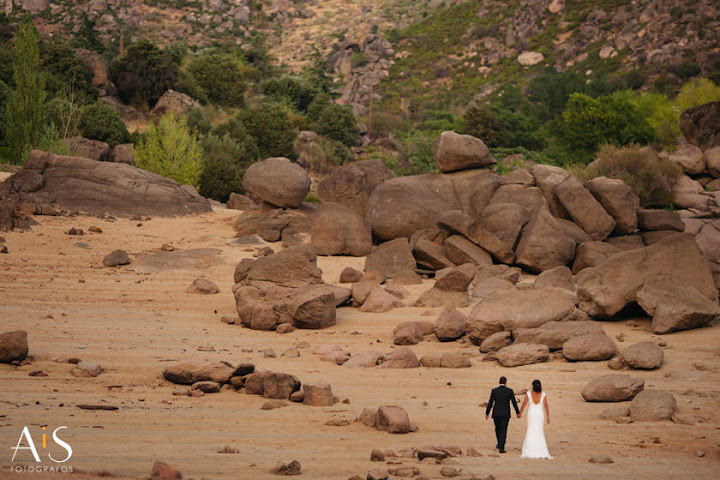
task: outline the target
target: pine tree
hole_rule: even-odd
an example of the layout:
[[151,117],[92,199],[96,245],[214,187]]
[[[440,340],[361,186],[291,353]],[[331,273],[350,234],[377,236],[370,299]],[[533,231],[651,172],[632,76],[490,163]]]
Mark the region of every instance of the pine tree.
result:
[[31,148],[37,145],[44,132],[44,103],[46,95],[44,81],[39,72],[39,36],[29,16],[24,16],[15,36],[15,49],[13,65],[13,70],[15,87],[8,102],[6,114],[7,130],[7,138],[9,149],[10,162],[14,164],[22,164]]

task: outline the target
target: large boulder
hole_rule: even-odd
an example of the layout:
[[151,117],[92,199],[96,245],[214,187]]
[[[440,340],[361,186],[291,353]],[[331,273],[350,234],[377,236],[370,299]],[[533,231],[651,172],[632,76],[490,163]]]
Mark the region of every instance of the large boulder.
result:
[[689,175],[698,175],[704,173],[706,169],[705,161],[703,155],[703,151],[697,146],[684,142],[680,142],[674,152],[671,152],[668,158],[673,161],[679,164],[685,173]]
[[704,157],[707,170],[709,174],[716,179],[720,178],[720,147],[714,147],[704,152]]
[[27,357],[28,351],[27,332],[22,330],[14,331],[0,333],[0,363],[9,363],[15,361],[22,361]]
[[328,202],[321,205],[314,211],[311,229],[311,243],[316,255],[335,255],[366,256],[372,250],[372,233],[369,224],[361,217],[345,206],[336,203]]
[[574,293],[576,289],[576,285],[572,271],[567,266],[560,266],[549,270],[546,270],[537,276],[533,284],[533,288],[560,288]]
[[468,135],[458,134],[451,131],[445,131],[440,136],[436,153],[436,161],[441,172],[450,172],[458,170],[491,166],[497,162],[491,155],[488,148],[482,140]]
[[505,367],[513,367],[545,362],[549,360],[549,349],[546,345],[518,343],[507,346],[496,352],[496,357],[499,363]]
[[573,262],[572,273],[576,274],[586,268],[593,267],[600,265],[608,258],[615,254],[619,253],[621,250],[609,243],[596,241],[582,242],[576,249],[575,258]]
[[680,232],[684,232],[685,226],[679,214],[665,210],[657,210],[643,209],[637,211],[638,222],[639,228],[643,231],[663,231],[672,230]]
[[475,244],[462,235],[452,235],[443,242],[444,254],[448,259],[458,265],[468,263],[472,263],[479,266],[492,265],[492,257],[488,252]]
[[394,328],[393,333],[394,337],[393,342],[396,345],[415,345],[421,342],[424,337],[424,331],[417,322],[407,321],[399,324]]
[[111,152],[110,146],[105,142],[84,138],[85,137],[76,136],[62,139],[62,143],[68,150],[70,155],[74,157],[79,157],[86,158],[97,161],[109,161]]
[[533,272],[538,272],[569,264],[575,255],[576,241],[564,233],[558,219],[552,216],[547,206],[541,205],[536,208],[522,232],[521,237],[516,249],[517,258],[516,263]]
[[445,175],[451,182],[454,188],[459,207],[464,212],[470,215],[473,219],[477,220],[482,212],[489,204],[496,190],[501,184],[501,178],[489,169],[483,168],[453,172]]
[[664,357],[663,349],[656,343],[651,341],[644,341],[629,346],[623,350],[621,354],[623,362],[632,368],[636,369],[651,370],[659,368],[662,364]]
[[129,165],[133,165],[135,156],[134,144],[130,143],[125,144],[120,144],[113,147],[110,153],[109,161],[119,163],[124,163]]
[[394,350],[384,355],[382,363],[377,367],[383,369],[397,369],[416,368],[420,366],[419,360],[413,350],[407,347],[403,347]]
[[595,198],[582,184],[576,177],[571,175],[564,180],[554,188],[554,193],[575,222],[594,240],[602,240],[610,234],[615,227],[615,221]]
[[0,200],[19,194],[25,210],[41,212],[48,203],[69,211],[76,211],[92,215],[102,215],[129,216],[133,215],[170,216],[209,212],[211,208],[209,202],[192,189],[183,188],[173,180],[122,163],[100,162],[84,158],[64,156],[33,150],[29,155],[22,171],[10,177],[6,193],[0,193]]
[[284,373],[268,372],[263,378],[262,382],[263,396],[272,399],[277,399],[288,400],[293,392],[300,390],[301,384],[300,380],[295,376],[290,374]]
[[456,265],[452,261],[445,256],[445,252],[443,246],[426,238],[419,238],[415,243],[412,251],[418,265],[424,268],[432,270],[441,270],[445,268],[453,267]]
[[[252,209],[244,211],[235,221],[233,227],[236,231],[236,236],[240,237],[244,236],[257,235],[267,242],[275,242],[281,240],[286,230],[297,233],[310,233],[312,220],[310,211],[304,207],[297,209],[281,209],[269,208]],[[263,206],[267,207],[267,203]]]
[[322,202],[334,202],[345,206],[365,218],[368,199],[373,190],[385,181],[395,177],[394,173],[386,167],[380,159],[374,159],[365,161],[349,163],[333,170],[330,176],[321,181],[318,185],[318,196]]
[[575,299],[573,294],[565,290],[557,289],[526,289],[502,293],[487,299],[474,307],[468,316],[466,328],[467,334],[471,341],[478,345],[488,336],[498,331],[538,327],[548,322],[559,321],[570,317],[575,311]]
[[153,116],[160,117],[170,112],[177,116],[187,113],[190,109],[197,108],[201,105],[189,95],[169,89],[162,95],[150,113]]
[[280,157],[274,157],[252,164],[246,171],[243,177],[243,185],[245,189],[270,204],[284,208],[296,208],[302,205],[309,191],[311,182],[310,177],[304,169],[286,158]]
[[615,221],[615,227],[613,232],[618,235],[623,235],[632,233],[636,231],[638,226],[637,211],[640,206],[639,198],[630,188],[627,184],[621,180],[604,177],[597,177],[585,183],[584,186],[588,189]]
[[716,299],[711,300],[699,292],[696,287],[690,285],[686,286],[670,285],[661,278],[655,278],[646,282],[637,294],[637,302],[648,315],[652,316],[652,328],[654,333],[664,334],[676,331],[703,327],[720,315],[720,309]]
[[658,390],[643,390],[635,396],[630,406],[630,417],[636,421],[655,421],[670,420],[677,411],[677,403],[673,395],[669,392]]
[[680,121],[680,127],[683,134],[689,143],[699,147],[704,151],[720,146],[720,100],[688,109],[681,114]]
[[603,376],[594,378],[582,389],[582,397],[588,402],[624,402],[632,399],[644,389],[644,379],[635,378],[625,374],[609,374]]
[[411,432],[413,429],[407,412],[404,408],[397,406],[380,406],[377,411],[377,423],[376,428],[381,431],[384,431],[395,434],[402,434]]
[[439,341],[444,342],[456,340],[465,334],[467,320],[467,316],[462,312],[452,307],[446,307],[439,315],[434,325],[434,332]]
[[375,313],[381,313],[386,312],[395,308],[399,308],[404,306],[402,301],[379,286],[376,286],[370,291],[359,309],[360,312]]
[[484,227],[480,222],[475,222],[470,228],[470,230],[463,235],[467,238],[480,247],[491,254],[493,258],[502,263],[511,264],[515,259],[515,254],[512,249],[512,246],[505,243],[489,230]]
[[604,333],[593,333],[576,336],[571,338],[564,343],[562,351],[564,357],[570,361],[597,361],[608,360],[616,355],[617,348],[613,340]]
[[554,191],[555,187],[561,183],[572,174],[559,167],[541,164],[537,164],[532,166],[529,171],[533,176],[535,180],[535,184],[539,187],[545,197],[551,212],[555,217],[562,218],[569,218],[569,215],[558,198]]
[[370,195],[367,206],[366,217],[373,230],[373,234],[380,240],[390,240],[402,237],[410,238],[416,230],[436,227],[439,218],[449,210],[458,210],[459,206],[452,182],[447,176],[436,174],[426,174],[391,179],[378,186]]
[[287,248],[277,253],[259,258],[252,264],[247,272],[246,276],[247,282],[268,282],[287,287],[298,287],[310,284],[317,284],[322,283],[322,272],[317,266],[317,258],[312,248],[306,245],[300,245]]
[[528,221],[532,210],[523,205],[516,203],[491,203],[483,212],[480,219],[480,223],[512,249],[514,249],[523,227]]
[[397,238],[397,239],[385,242],[373,248],[366,259],[365,266],[366,271],[374,270],[380,273],[383,278],[392,278],[401,283],[420,283],[419,276],[415,273],[416,263],[411,250],[407,238]]
[[592,316],[600,318],[611,318],[628,304],[638,300],[638,293],[649,280],[657,281],[666,286],[679,285],[693,288],[708,299],[715,302],[718,295],[709,262],[697,246],[693,235],[685,233],[671,236],[645,248],[617,253],[598,266],[582,270],[576,277],[578,298],[580,302],[580,308]]
[[598,322],[590,321],[553,321],[538,327],[532,328],[520,328],[513,331],[514,342],[518,343],[539,344],[546,345],[551,351],[560,350],[566,342],[572,338],[583,335],[594,334],[604,334],[604,330]]
[[308,286],[297,288],[290,299],[289,308],[292,319],[292,323],[294,327],[304,329],[322,329],[336,324],[336,295],[330,290],[331,286],[322,286],[308,285]]

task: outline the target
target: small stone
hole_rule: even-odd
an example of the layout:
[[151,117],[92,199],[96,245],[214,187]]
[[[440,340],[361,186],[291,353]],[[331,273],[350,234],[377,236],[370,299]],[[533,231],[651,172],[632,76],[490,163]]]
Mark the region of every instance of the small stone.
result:
[[188,388],[177,388],[172,391],[173,396],[190,396],[191,392],[192,391]]
[[192,390],[199,390],[205,393],[216,393],[220,392],[221,386],[218,382],[210,381],[201,381],[194,383],[191,387]]
[[469,447],[466,452],[466,455],[469,457],[482,457],[482,453],[473,447]]
[[271,400],[267,401],[262,405],[261,410],[273,410],[279,408],[285,407],[289,405],[287,402],[280,400]]
[[213,282],[205,278],[198,278],[193,281],[191,285],[187,288],[186,293],[193,294],[200,294],[205,295],[216,294],[220,292],[218,286]]
[[300,357],[300,352],[296,349],[287,349],[282,355],[286,357],[287,358],[296,358]]
[[217,453],[230,454],[240,453],[239,452],[236,448],[232,447],[229,445],[225,445],[225,446],[218,449]]
[[131,263],[128,255],[126,251],[118,249],[116,249],[106,256],[103,261],[103,264],[108,267],[113,267],[130,264]]
[[263,351],[263,357],[266,358],[276,358],[277,356],[276,352],[274,350],[270,349]]
[[2,246],[1,248],[0,246],[0,254],[5,254],[9,253],[9,252],[6,246]]
[[103,231],[100,227],[94,226],[90,226],[88,229],[89,232],[94,233],[102,233]]
[[605,464],[610,464],[614,463],[613,459],[610,456],[602,454],[598,454],[591,457],[589,460],[590,463]]
[[324,425],[331,426],[337,426],[341,427],[350,425],[350,421],[346,419],[332,419],[325,423],[327,424]]
[[205,396],[205,392],[199,389],[192,389],[190,392],[190,396],[193,397],[201,397]]
[[150,476],[153,480],[178,480],[182,479],[182,474],[176,469],[164,462],[156,461],[153,466]]
[[293,332],[295,328],[291,323],[285,322],[287,323],[282,323],[277,326],[275,331],[279,334],[285,334]]
[[444,466],[443,468],[442,466],[441,472],[440,472],[443,477],[456,477],[460,475],[460,471],[457,469],[453,467],[448,466]]
[[84,231],[82,229],[72,227],[74,228],[72,228],[65,233],[68,235],[84,235]]
[[228,316],[225,316],[221,317],[221,322],[227,324],[231,325],[240,324],[241,322],[239,318],[239,317]]
[[301,464],[296,460],[288,462],[280,461],[276,465],[270,472],[276,475],[300,475],[301,471]]
[[389,474],[388,470],[382,469],[375,469],[370,471],[369,471],[367,475],[367,480],[388,480],[389,476]]
[[103,370],[100,364],[93,362],[78,362],[77,367],[72,369],[71,373],[74,377],[79,378],[89,378],[96,377],[101,374]]
[[701,450],[697,450],[696,452],[696,456],[700,458],[705,457],[705,452]]
[[381,450],[375,449],[371,452],[370,460],[376,462],[384,462],[385,460],[385,455]]

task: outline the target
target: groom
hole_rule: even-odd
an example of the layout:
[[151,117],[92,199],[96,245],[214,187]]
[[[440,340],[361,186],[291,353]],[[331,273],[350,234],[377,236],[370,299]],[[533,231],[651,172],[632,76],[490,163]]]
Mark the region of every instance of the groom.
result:
[[495,425],[495,432],[497,440],[496,448],[498,448],[500,453],[506,453],[505,446],[508,424],[511,417],[510,402],[512,402],[517,418],[522,418],[516,402],[513,390],[506,386],[507,380],[505,376],[501,376],[499,380],[499,386],[492,390],[486,410],[486,421],[488,418],[492,409],[492,415]]

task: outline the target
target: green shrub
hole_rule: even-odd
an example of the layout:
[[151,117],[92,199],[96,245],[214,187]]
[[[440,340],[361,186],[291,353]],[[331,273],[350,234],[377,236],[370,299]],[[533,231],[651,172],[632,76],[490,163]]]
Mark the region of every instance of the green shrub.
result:
[[168,113],[160,119],[157,128],[152,122],[136,147],[135,162],[138,167],[175,180],[181,185],[186,184],[198,187],[203,164],[203,153],[195,135],[188,127],[186,118],[176,118],[174,114]]
[[115,109],[109,105],[101,102],[96,102],[81,109],[79,128],[83,136],[90,139],[99,140],[108,143],[112,148],[116,145],[129,142],[130,138],[126,125]]
[[562,119],[556,125],[556,135],[568,154],[574,156],[574,161],[586,164],[593,160],[595,153],[600,146],[606,143],[619,146],[628,145],[633,143],[646,144],[654,140],[654,132],[647,119],[643,118],[633,101],[632,93],[622,92],[617,92],[611,95],[595,99],[583,94],[571,94],[566,109],[562,115]]
[[658,142],[665,148],[671,148],[681,134],[679,126],[679,114],[666,95],[662,94],[649,93],[639,96],[636,101],[638,110],[641,116],[646,119],[653,129]]
[[248,154],[248,148],[234,140],[228,133],[221,137],[210,135],[202,141],[202,145],[204,153],[203,170],[199,180],[199,192],[204,196],[226,203],[231,193],[243,193],[242,177],[245,171],[256,159],[252,154]]
[[286,157],[292,159],[296,158],[293,145],[297,133],[290,120],[287,112],[279,103],[269,102],[256,109],[245,109],[238,112],[237,118],[256,143],[260,159],[272,157]]
[[318,143],[324,154],[328,164],[332,164],[338,166],[351,162],[353,160],[353,156],[347,146],[343,143],[338,141],[322,137],[319,137]]
[[11,88],[0,79],[0,145],[4,144],[6,140],[6,131],[7,127],[6,122],[6,106],[12,92]]
[[664,207],[671,205],[673,200],[672,188],[682,174],[682,168],[675,162],[668,159],[659,158],[656,152],[650,148],[637,146],[618,147],[606,145],[600,149],[597,159],[588,166],[582,176],[583,180],[603,176],[623,180],[638,196],[643,207],[659,206]]
[[209,101],[218,105],[230,107],[238,107],[243,105],[246,85],[240,70],[241,62],[231,54],[225,53],[205,53],[192,58],[186,69],[192,75],[203,90]]
[[286,74],[278,77],[274,77],[264,80],[260,83],[260,89],[264,95],[268,96],[278,101],[286,100],[292,103],[297,110],[301,112],[305,112],[318,93],[318,89],[312,85],[309,81],[299,76]]
[[80,124],[82,111],[82,107],[79,102],[74,102],[67,97],[61,95],[54,98],[46,104],[46,114],[48,123],[54,124],[57,128],[60,138],[66,138],[80,135]]
[[118,94],[123,101],[144,108],[153,107],[163,93],[174,86],[178,75],[178,70],[171,57],[147,40],[143,39],[128,47],[124,55],[112,62],[109,69],[111,77],[118,90]]
[[347,146],[355,146],[359,145],[359,130],[356,117],[352,111],[351,107],[345,105],[329,104],[320,114],[315,124],[315,130],[320,134],[337,141],[341,142]]
[[386,137],[399,130],[404,130],[407,126],[407,122],[401,115],[385,111],[373,112],[372,119],[372,125],[368,125],[369,131],[373,138]]
[[215,106],[205,106],[191,109],[186,114],[188,126],[191,130],[196,132],[200,135],[207,135],[213,127],[212,123],[218,112]]
[[479,103],[469,108],[464,115],[461,129],[459,133],[467,134],[480,139],[487,144],[488,147],[504,147],[508,145],[508,136],[502,121],[500,117],[485,104]]
[[55,40],[41,42],[40,54],[42,71],[47,74],[46,81],[47,89],[51,95],[63,90],[76,92],[86,95],[97,96],[97,89],[92,85],[93,72],[87,67],[82,59],[68,44]]
[[309,122],[315,122],[319,119],[321,114],[328,106],[332,104],[332,100],[330,95],[326,93],[320,93],[314,97],[313,101],[308,105],[306,112],[306,117]]
[[208,102],[208,98],[205,92],[193,75],[193,74],[185,70],[180,70],[178,74],[175,90],[186,94],[204,104]]
[[711,80],[704,78],[689,80],[681,87],[680,91],[675,100],[675,104],[680,114],[690,108],[715,101],[720,100],[720,87],[714,84]]

